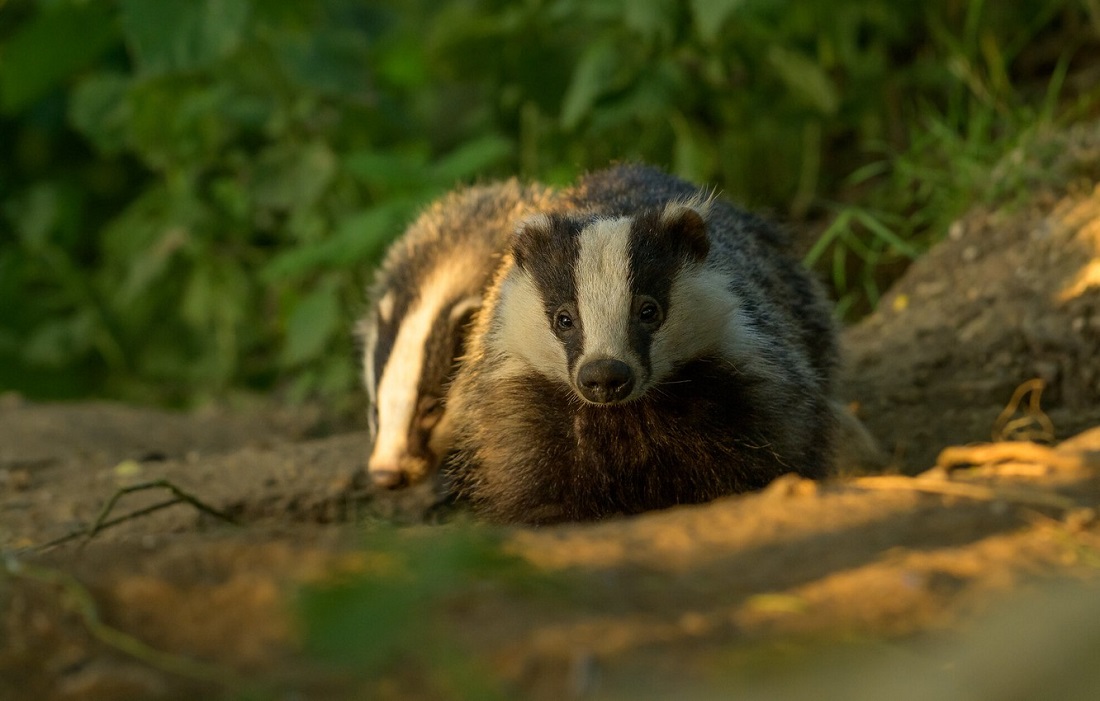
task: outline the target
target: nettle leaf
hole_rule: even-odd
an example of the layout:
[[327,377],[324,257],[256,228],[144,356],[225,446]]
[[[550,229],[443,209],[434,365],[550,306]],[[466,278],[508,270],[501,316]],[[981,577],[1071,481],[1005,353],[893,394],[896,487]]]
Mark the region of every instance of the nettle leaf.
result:
[[648,0],[644,2],[628,1],[623,7],[622,19],[627,27],[640,35],[644,41],[651,42],[655,40],[666,42],[673,40],[676,30],[676,17],[678,6],[678,0]]
[[156,80],[146,80],[135,84],[129,95],[130,112],[129,144],[152,168],[167,171],[215,161],[223,152],[224,146],[236,136],[235,124],[224,118],[222,110],[232,92],[228,85],[219,83],[207,84],[174,76],[167,76]]
[[21,352],[24,359],[35,365],[61,368],[83,354],[91,347],[96,327],[95,315],[91,310],[85,309],[66,317],[46,321],[34,329],[32,333],[23,338]]
[[104,154],[118,153],[127,146],[131,114],[130,106],[127,99],[130,81],[121,74],[101,73],[84,80],[75,88],[70,99],[69,118],[74,127],[82,133]]
[[30,105],[79,70],[89,65],[118,40],[118,33],[115,23],[114,12],[109,3],[92,2],[82,3],[38,3],[46,8],[3,42],[3,59],[0,63],[0,107],[10,113]]
[[226,56],[238,46],[250,13],[250,0],[121,0],[122,25],[126,38],[141,72],[151,74],[185,71],[201,68]]
[[726,20],[736,11],[746,4],[746,0],[691,0],[691,9],[699,36],[708,43],[715,41]]
[[324,33],[312,34],[295,34],[285,33],[275,34],[271,37],[276,56],[290,79],[299,87],[311,92],[327,93],[345,99],[353,98],[366,99],[371,95],[370,71],[365,69],[368,59],[366,53],[369,41],[362,33],[352,28],[338,29],[331,28]]
[[284,367],[293,366],[318,357],[336,332],[341,320],[338,284],[336,276],[328,276],[312,291],[295,304],[287,320],[285,342],[280,357],[280,362]]
[[335,156],[324,142],[315,142],[307,144],[290,143],[273,145],[261,154],[256,167],[253,195],[258,206],[279,210],[287,210],[311,207],[326,189],[335,174],[337,161]]
[[49,183],[36,183],[21,197],[7,201],[8,214],[23,245],[28,251],[39,252],[49,244],[58,224],[61,194],[58,187]]

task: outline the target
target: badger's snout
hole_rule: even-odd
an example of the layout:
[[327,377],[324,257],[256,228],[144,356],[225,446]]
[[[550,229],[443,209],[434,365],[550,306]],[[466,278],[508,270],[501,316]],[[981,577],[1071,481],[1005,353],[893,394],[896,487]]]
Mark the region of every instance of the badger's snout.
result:
[[367,471],[373,485],[378,488],[385,489],[396,489],[404,487],[408,484],[408,474],[396,467],[377,467],[371,464]]
[[578,371],[577,382],[581,394],[588,401],[599,404],[607,404],[622,400],[629,396],[635,384],[635,377],[632,368],[625,362],[615,359],[599,359],[586,362]]

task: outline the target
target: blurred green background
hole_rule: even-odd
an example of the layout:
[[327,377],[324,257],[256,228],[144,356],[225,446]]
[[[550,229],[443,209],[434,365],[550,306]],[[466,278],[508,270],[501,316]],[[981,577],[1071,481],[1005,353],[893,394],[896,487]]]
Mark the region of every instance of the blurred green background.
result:
[[35,398],[106,396],[179,406],[276,389],[287,400],[319,399],[339,412],[360,401],[352,330],[374,262],[425,202],[460,183],[516,175],[560,184],[612,160],[644,160],[719,187],[726,196],[785,221],[803,238],[806,257],[833,284],[840,316],[851,320],[872,307],[882,289],[968,205],[1026,187],[1043,173],[1022,166],[994,183],[988,173],[1046,130],[1096,113],[1100,0],[929,0],[918,4],[891,0],[388,0],[0,0],[0,388]]

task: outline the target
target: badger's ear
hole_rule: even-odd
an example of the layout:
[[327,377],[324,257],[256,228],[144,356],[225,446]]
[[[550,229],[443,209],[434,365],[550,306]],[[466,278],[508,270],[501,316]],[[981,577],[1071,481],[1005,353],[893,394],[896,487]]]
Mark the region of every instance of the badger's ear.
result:
[[706,211],[705,206],[692,203],[675,202],[667,204],[660,217],[660,226],[684,252],[690,258],[698,262],[705,260],[709,252],[710,244],[706,229],[705,215]]
[[482,306],[482,299],[480,295],[471,295],[458,300],[452,307],[448,315],[449,326],[453,329],[462,329],[470,324],[473,317]]
[[538,241],[546,237],[552,228],[552,224],[548,215],[540,213],[525,217],[517,222],[512,239],[511,249],[515,263],[520,269],[526,269],[526,265]]
[[466,347],[469,333],[475,317],[482,305],[482,298],[478,294],[459,299],[451,308],[448,317],[450,335],[453,340],[452,356],[452,371],[458,362],[466,353]]

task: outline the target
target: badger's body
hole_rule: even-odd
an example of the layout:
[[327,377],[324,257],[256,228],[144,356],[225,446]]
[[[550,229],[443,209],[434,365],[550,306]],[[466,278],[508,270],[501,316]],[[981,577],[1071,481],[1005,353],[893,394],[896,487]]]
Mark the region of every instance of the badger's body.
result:
[[454,421],[457,458],[450,471],[457,488],[482,512],[497,520],[528,522],[584,520],[696,502],[760,487],[785,471],[820,477],[829,463],[835,409],[829,398],[836,357],[835,334],[826,302],[809,275],[785,252],[783,238],[772,226],[680,180],[646,167],[622,166],[588,175],[576,187],[558,193],[543,211],[520,221],[485,297],[450,394],[448,414]]
[[515,219],[545,204],[546,190],[510,181],[457,191],[432,204],[390,248],[369,291],[369,309],[359,326],[363,350],[363,375],[370,402],[370,427],[372,446],[367,468],[375,485],[392,488],[418,482],[435,473],[452,445],[450,417],[444,398],[471,319],[511,237]]

